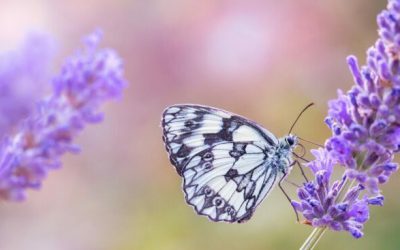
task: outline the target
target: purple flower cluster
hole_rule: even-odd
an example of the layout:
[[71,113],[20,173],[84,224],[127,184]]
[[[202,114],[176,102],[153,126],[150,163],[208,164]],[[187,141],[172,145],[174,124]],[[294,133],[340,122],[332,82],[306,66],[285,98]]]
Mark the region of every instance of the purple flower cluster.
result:
[[360,193],[364,190],[364,186],[360,184],[351,188],[340,202],[338,200],[340,192],[348,176],[344,175],[341,180],[337,180],[330,186],[331,175],[336,161],[326,149],[321,148],[317,150],[312,150],[315,160],[307,164],[315,176],[315,181],[306,183],[298,189],[298,196],[302,202],[292,201],[293,205],[298,212],[301,212],[308,223],[315,227],[328,227],[333,230],[337,231],[344,230],[349,231],[356,239],[363,235],[362,231],[363,225],[369,218],[369,210],[368,205],[383,205],[383,196],[380,195],[369,198],[367,195],[360,199]]
[[[316,159],[308,164],[315,176],[315,181],[306,184],[298,190],[298,196],[302,202],[292,202],[297,211],[301,212],[308,222],[316,227],[328,227],[334,230],[345,230],[350,232],[354,237],[358,238],[362,236],[362,226],[368,219],[369,205],[383,205],[383,198],[380,194],[379,185],[387,182],[390,175],[398,169],[398,164],[393,161],[394,154],[400,149],[400,29],[400,0],[389,0],[388,8],[378,15],[379,33],[380,37],[375,44],[367,53],[367,64],[360,68],[354,56],[349,56],[347,60],[351,72],[354,78],[355,84],[347,93],[339,91],[338,98],[329,102],[328,116],[325,121],[332,131],[333,135],[325,142],[325,148],[313,152]],[[342,165],[346,169],[342,179],[329,185],[332,169],[335,164]],[[356,184],[345,193],[342,189],[345,181],[352,180]]]
[[39,188],[48,171],[60,167],[61,163],[60,158],[66,152],[78,152],[79,148],[73,144],[73,140],[86,124],[100,122],[103,114],[99,112],[99,106],[106,101],[120,96],[125,85],[121,60],[113,50],[97,49],[101,36],[100,32],[95,32],[87,37],[85,41],[85,47],[67,60],[61,70],[60,74],[53,79],[53,93],[39,102],[36,107],[25,120],[21,121],[17,132],[4,138],[0,144],[0,199],[18,201],[24,199],[26,189],[31,188],[35,189]]
[[348,56],[348,63],[356,84],[352,88],[347,94],[339,93],[339,98],[329,103],[329,115],[326,120],[334,134],[327,142],[326,147],[342,165],[348,169],[347,177],[354,178],[372,193],[379,193],[379,184],[385,183],[391,174],[399,168],[393,161],[393,154],[399,150],[400,140],[400,65],[399,57],[400,49],[400,1],[390,1],[387,9],[378,15],[378,20],[380,37],[374,46],[369,49],[367,55],[367,65],[359,67],[355,56]]

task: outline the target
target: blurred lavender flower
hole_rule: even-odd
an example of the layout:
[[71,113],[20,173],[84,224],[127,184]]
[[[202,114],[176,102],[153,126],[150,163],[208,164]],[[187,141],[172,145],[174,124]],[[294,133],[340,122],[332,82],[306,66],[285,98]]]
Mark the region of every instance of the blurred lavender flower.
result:
[[94,123],[102,121],[102,114],[98,109],[103,102],[120,96],[125,85],[121,60],[114,51],[110,50],[97,48],[101,36],[100,32],[96,32],[86,37],[84,49],[78,52],[67,60],[61,70],[60,74],[54,78],[53,94],[39,102],[37,107],[21,125],[19,131],[15,134],[4,138],[0,146],[0,198],[7,200],[23,200],[25,196],[25,189],[30,188],[37,189],[50,169],[58,168],[61,164],[60,157],[66,152],[76,153],[79,149],[73,142],[74,137],[84,128],[87,123]]
[[[359,67],[355,56],[349,56],[347,60],[349,67],[354,78],[355,84],[348,92],[338,91],[338,98],[329,102],[328,116],[325,121],[334,134],[325,142],[325,148],[313,152],[315,160],[307,164],[312,170],[315,176],[315,180],[306,184],[297,191],[301,202],[293,202],[293,206],[306,218],[308,224],[317,227],[348,231],[356,238],[361,237],[363,224],[369,219],[369,205],[383,205],[383,197],[380,193],[379,184],[385,183],[393,172],[398,169],[398,164],[393,161],[394,154],[400,149],[400,44],[400,0],[389,0],[388,8],[379,14],[377,18],[380,38],[367,52],[367,65]],[[345,171],[342,180],[336,181],[330,186],[330,181],[332,169],[335,164],[344,165]],[[364,196],[360,199],[361,193],[365,188]],[[352,180],[354,184],[349,184],[348,179]]]
[[35,102],[39,100],[50,80],[50,62],[54,53],[54,48],[52,39],[44,34],[33,33],[28,35],[24,42],[18,50],[0,54],[0,139],[6,134],[14,130],[18,124],[22,119],[27,117],[34,107]]

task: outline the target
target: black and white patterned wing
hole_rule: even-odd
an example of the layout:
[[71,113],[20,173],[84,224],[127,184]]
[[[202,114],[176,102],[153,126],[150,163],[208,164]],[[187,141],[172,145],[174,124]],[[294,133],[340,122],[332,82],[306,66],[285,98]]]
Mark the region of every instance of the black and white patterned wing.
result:
[[275,136],[265,129],[244,118],[219,109],[195,105],[174,105],[164,111],[162,123],[163,131],[163,139],[171,161],[177,171],[184,179],[183,184],[186,201],[193,206],[198,214],[205,215],[214,221],[241,222],[248,220],[253,213],[257,205],[264,199],[281,175],[273,165],[268,153],[278,142]]

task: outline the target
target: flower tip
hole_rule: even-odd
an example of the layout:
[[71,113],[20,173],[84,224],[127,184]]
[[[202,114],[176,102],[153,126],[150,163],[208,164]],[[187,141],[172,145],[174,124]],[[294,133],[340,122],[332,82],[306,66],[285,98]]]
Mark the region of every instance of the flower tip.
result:
[[383,206],[384,200],[384,196],[381,195],[371,198],[368,199],[368,204],[371,205]]
[[[309,194],[308,194],[307,190],[303,189],[304,188],[300,188],[297,190],[297,194],[300,199],[305,200],[309,198]],[[293,206],[293,202],[295,202],[294,200],[292,203]]]
[[100,42],[103,36],[103,31],[99,28],[97,28],[91,33],[85,37],[84,38],[84,44],[89,48],[96,48],[97,46]]
[[361,227],[360,227],[357,225],[353,225],[348,228],[347,227],[347,231],[355,238],[358,239],[362,237],[363,236],[363,232],[361,231]]
[[348,55],[350,56],[347,56],[346,60],[348,64],[352,66],[356,66],[358,63],[357,57],[353,55]]
[[353,76],[356,83],[360,86],[364,85],[363,84],[363,81],[358,64],[358,60],[357,59],[354,55],[351,55],[346,58],[348,59],[346,59],[349,66],[351,72]]
[[291,203],[294,209],[301,212],[303,210],[301,204],[299,202],[295,201],[291,201]]
[[360,230],[356,229],[355,229],[351,231],[352,236],[357,239],[361,238],[363,235],[363,234]]

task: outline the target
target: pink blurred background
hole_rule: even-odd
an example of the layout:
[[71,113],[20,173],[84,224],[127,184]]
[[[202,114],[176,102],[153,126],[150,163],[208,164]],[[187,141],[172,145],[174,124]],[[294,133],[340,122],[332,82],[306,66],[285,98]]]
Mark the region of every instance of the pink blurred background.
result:
[[[180,186],[181,180],[170,165],[161,139],[160,116],[166,106],[177,103],[196,103],[219,107],[245,116],[263,125],[278,136],[284,135],[301,109],[312,101],[317,105],[306,113],[295,129],[295,134],[321,144],[330,134],[323,122],[328,100],[335,97],[337,88],[349,89],[353,82],[345,61],[347,54],[355,54],[364,62],[365,51],[377,39],[375,18],[377,13],[386,6],[386,1],[341,0],[313,1],[260,1],[186,1],[180,0],[160,1],[127,0],[109,1],[44,0],[38,1],[2,0],[0,4],[0,50],[14,49],[29,31],[35,30],[52,34],[58,42],[58,53],[53,67],[56,74],[64,58],[81,45],[81,37],[97,28],[102,28],[104,32],[103,46],[114,48],[124,58],[126,77],[130,83],[121,101],[108,104],[105,108],[106,118],[103,123],[88,128],[78,139],[83,153],[65,156],[63,170],[51,172],[40,191],[29,191],[28,200],[22,203],[3,203],[0,208],[0,249],[196,249],[287,249],[298,248],[311,231],[310,227],[297,224],[292,209],[280,191],[275,190],[257,210],[253,218],[244,225],[216,224],[196,215],[184,201]],[[400,188],[398,176],[394,176],[391,182],[384,187],[385,207],[373,209],[362,240],[354,240],[345,233],[328,233],[321,242],[320,249],[338,249],[342,248],[371,249],[383,246],[387,249],[395,249],[400,243],[396,233],[400,230],[398,215],[400,203],[396,190]],[[298,171],[294,170],[289,180],[301,182]],[[287,183],[287,189],[293,198],[296,190]]]

